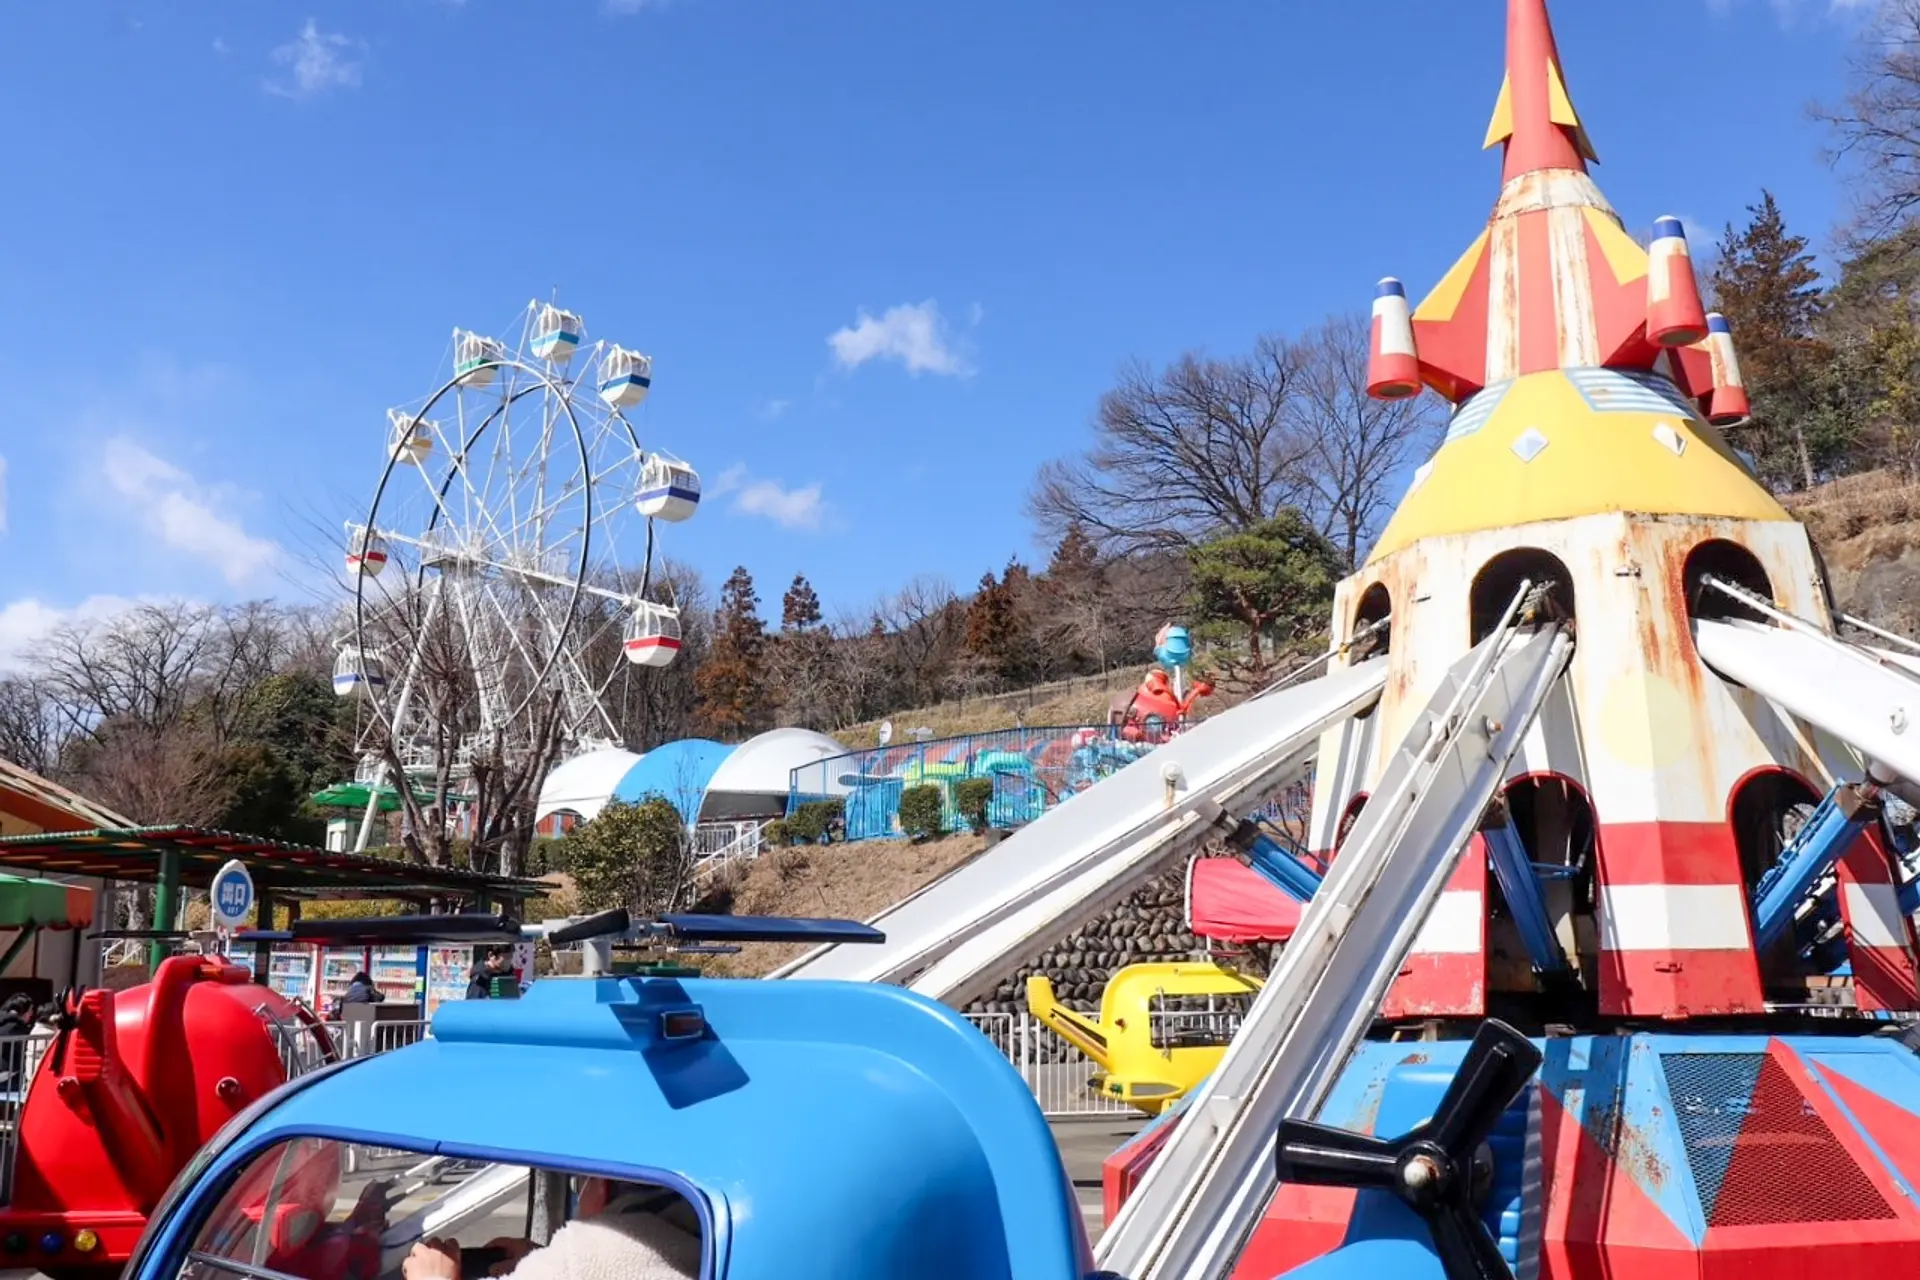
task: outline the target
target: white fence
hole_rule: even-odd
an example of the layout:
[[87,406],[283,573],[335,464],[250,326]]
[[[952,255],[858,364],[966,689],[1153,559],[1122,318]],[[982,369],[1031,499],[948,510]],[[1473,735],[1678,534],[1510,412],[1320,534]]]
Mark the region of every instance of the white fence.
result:
[[1124,1102],[1094,1093],[1087,1085],[1096,1065],[1076,1048],[1064,1041],[1029,1013],[988,1013],[965,1015],[1011,1062],[1033,1093],[1044,1114],[1057,1117],[1139,1114]]
[[[1057,1037],[1030,1014],[992,1013],[965,1015],[1003,1053],[1030,1088],[1044,1113],[1051,1117],[1137,1114],[1123,1103],[1094,1094],[1086,1085],[1096,1066],[1072,1046]],[[326,1023],[325,1031],[343,1057],[361,1057],[397,1049],[430,1036],[430,1024],[423,1021],[380,1021],[356,1024]],[[305,1026],[280,1030],[283,1055],[293,1075],[314,1065],[313,1031]]]

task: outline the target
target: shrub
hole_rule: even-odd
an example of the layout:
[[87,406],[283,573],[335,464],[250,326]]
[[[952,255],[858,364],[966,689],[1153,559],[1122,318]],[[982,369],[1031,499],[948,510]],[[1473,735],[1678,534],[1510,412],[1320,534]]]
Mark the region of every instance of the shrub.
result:
[[556,873],[564,873],[569,869],[566,861],[567,847],[563,837],[535,836],[530,844],[527,859],[527,874],[535,878]]
[[761,829],[761,838],[763,847],[772,848],[786,847],[794,841],[788,820],[776,819],[765,823]]
[[983,834],[987,830],[989,809],[994,793],[994,781],[990,778],[969,778],[960,782],[955,789],[955,807],[975,834]]
[[617,801],[606,806],[593,820],[573,830],[564,838],[566,858],[575,882],[579,907],[585,911],[601,911],[623,906],[643,915],[681,907],[691,888],[692,850],[680,812],[667,800],[654,796],[637,805]]
[[844,799],[835,798],[829,800],[809,801],[802,804],[785,821],[785,828],[791,842],[808,843],[831,842],[832,833],[842,821],[844,812]]
[[899,822],[904,833],[915,840],[929,839],[942,833],[944,826],[942,795],[939,787],[931,784],[922,784],[903,789],[898,806]]

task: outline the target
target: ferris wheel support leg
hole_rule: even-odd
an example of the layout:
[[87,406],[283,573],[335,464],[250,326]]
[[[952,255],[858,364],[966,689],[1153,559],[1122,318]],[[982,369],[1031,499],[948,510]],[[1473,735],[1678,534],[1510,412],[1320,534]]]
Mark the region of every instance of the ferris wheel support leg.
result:
[[[423,642],[414,646],[396,703],[393,717],[388,727],[390,735],[396,738],[409,708],[416,678],[426,648]],[[370,789],[369,798],[352,852],[361,854],[367,847],[378,806],[380,788],[392,775],[392,765],[384,762],[376,780]],[[422,636],[430,633],[441,603],[443,578],[436,577],[429,593],[420,631]],[[395,783],[397,793],[404,780],[404,776]]]

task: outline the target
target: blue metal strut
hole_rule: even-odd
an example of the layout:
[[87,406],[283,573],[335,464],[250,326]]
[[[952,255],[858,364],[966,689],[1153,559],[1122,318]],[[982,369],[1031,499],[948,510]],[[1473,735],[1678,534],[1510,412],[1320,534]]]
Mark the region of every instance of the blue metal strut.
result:
[[1209,823],[1224,832],[1227,844],[1244,853],[1253,869],[1282,892],[1301,903],[1308,902],[1320,886],[1323,877],[1307,867],[1288,849],[1265,833],[1250,819],[1236,819],[1214,802],[1202,801],[1195,810]]
[[1570,970],[1563,948],[1553,929],[1544,894],[1538,877],[1518,833],[1510,822],[1503,819],[1481,829],[1489,850],[1491,866],[1535,970],[1544,974],[1565,974]]
[[1796,911],[1827,872],[1878,815],[1878,788],[1843,782],[1832,789],[1782,853],[1775,865],[1762,877],[1753,894],[1757,946],[1762,952],[1772,946],[1792,924]]

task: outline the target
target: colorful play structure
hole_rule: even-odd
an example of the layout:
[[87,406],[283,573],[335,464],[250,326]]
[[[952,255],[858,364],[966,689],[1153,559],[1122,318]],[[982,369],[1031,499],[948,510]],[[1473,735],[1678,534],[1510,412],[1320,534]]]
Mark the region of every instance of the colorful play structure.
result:
[[914,786],[931,785],[940,790],[944,826],[951,831],[965,827],[957,802],[959,784],[973,778],[990,778],[994,787],[987,814],[988,825],[1004,830],[1022,826],[1148,753],[1153,744],[1127,741],[1106,725],[1022,728],[903,743],[831,757],[794,769],[789,787],[788,812],[815,800],[840,799],[844,805],[845,837],[850,840],[899,837],[898,811],[902,793]]

